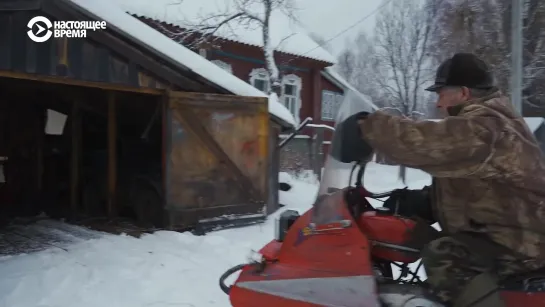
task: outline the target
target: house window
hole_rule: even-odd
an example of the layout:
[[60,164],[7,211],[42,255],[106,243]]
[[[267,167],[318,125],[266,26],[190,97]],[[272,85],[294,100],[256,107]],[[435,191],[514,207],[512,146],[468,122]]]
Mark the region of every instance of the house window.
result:
[[327,121],[335,121],[337,114],[341,104],[344,97],[342,94],[324,90],[322,93],[322,107],[321,116],[322,120]]
[[256,68],[258,69],[253,69],[250,74],[250,83],[251,85],[265,93],[268,93],[270,90],[270,85],[267,71],[263,68]]
[[302,86],[302,82],[301,78],[296,75],[292,74],[282,77],[282,85],[281,100],[286,107],[294,116],[296,120],[300,119],[299,113],[301,106],[301,101],[300,94]]
[[336,93],[335,96],[335,103],[333,115],[334,115],[333,119],[335,120],[337,116],[339,110],[344,99],[344,95],[340,93]]
[[212,60],[211,62],[218,66],[219,67],[232,74],[232,68],[231,64],[224,62],[220,60]]
[[269,83],[267,80],[263,79],[254,79],[252,85],[256,88],[260,90],[265,93],[268,93],[269,91]]

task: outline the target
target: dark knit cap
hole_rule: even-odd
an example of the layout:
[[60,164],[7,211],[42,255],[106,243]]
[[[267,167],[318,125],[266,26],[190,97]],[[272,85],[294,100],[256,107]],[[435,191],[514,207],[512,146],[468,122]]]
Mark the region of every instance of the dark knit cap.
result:
[[441,88],[447,86],[461,86],[474,89],[481,89],[486,90],[491,89],[495,86],[494,83],[493,76],[487,64],[475,55],[470,53],[457,53],[451,58],[443,62],[437,69],[435,83],[425,90],[429,91],[436,92]]

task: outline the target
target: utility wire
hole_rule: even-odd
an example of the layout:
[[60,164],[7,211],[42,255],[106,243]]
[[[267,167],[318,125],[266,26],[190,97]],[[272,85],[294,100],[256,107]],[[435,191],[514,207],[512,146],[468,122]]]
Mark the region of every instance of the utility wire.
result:
[[352,29],[358,25],[372,16],[393,1],[391,0],[387,0],[381,5],[375,9],[370,13],[357,21],[355,23],[344,29],[332,37],[322,42],[322,43],[302,54],[303,56],[319,48],[342,35],[343,34]]

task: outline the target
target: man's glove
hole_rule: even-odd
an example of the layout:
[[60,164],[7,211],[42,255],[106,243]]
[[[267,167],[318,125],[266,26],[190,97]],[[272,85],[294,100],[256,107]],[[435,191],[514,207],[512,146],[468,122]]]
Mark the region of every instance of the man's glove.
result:
[[388,199],[383,203],[383,207],[389,208],[392,212],[395,212],[398,208],[402,200],[405,200],[409,190],[406,188],[402,188],[404,189],[396,189],[392,191]]
[[431,197],[429,192],[430,188],[426,187],[420,190],[408,190],[407,188],[394,190],[389,198],[384,202],[383,206],[390,209],[393,212],[397,212],[398,215],[409,217],[418,217],[432,223],[436,222],[432,211]]
[[370,114],[367,112],[360,112],[349,117],[336,125],[334,136],[332,142],[331,155],[336,159],[344,163],[349,163],[370,160],[373,154],[373,149],[362,137],[359,121],[363,120]]

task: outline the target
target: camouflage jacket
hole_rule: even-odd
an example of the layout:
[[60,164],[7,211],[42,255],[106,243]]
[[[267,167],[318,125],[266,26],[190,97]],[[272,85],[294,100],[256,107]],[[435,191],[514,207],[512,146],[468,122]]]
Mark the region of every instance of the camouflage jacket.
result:
[[450,116],[441,121],[416,121],[406,118],[388,115],[380,111],[371,114],[361,125],[362,135],[375,149],[396,163],[425,171],[433,176],[432,194],[434,213],[443,230],[449,233],[464,231],[485,233],[494,241],[528,257],[545,260],[545,162],[536,140],[523,119],[512,108],[509,99],[497,92],[484,98],[472,100],[462,106],[457,116]]

